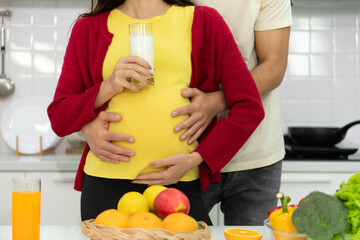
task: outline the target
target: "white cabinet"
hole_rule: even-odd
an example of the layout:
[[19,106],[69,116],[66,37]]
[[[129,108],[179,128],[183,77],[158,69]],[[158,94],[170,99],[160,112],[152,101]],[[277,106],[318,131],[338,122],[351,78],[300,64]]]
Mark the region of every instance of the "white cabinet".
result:
[[[290,196],[291,200],[290,204],[297,204],[300,199],[304,197],[312,191],[320,191],[329,194],[334,194],[339,187],[342,181],[346,181],[360,169],[353,169],[354,172],[339,172],[333,172],[329,173],[320,171],[318,172],[287,172],[286,170],[282,172],[282,175],[280,191],[284,193],[286,196]],[[216,204],[212,210],[209,215],[212,221],[215,226],[220,226],[224,225],[224,216],[220,209],[220,204]],[[311,165],[310,161],[308,164]]]
[[26,177],[33,178],[41,178],[41,225],[77,225],[81,224],[80,211],[80,197],[81,193],[73,189],[74,181],[76,172],[26,172]]
[[24,178],[26,173],[22,172],[0,172],[0,225],[11,225],[12,217],[12,207],[11,209],[12,203],[12,196],[13,186],[12,179],[17,178]]
[[300,199],[304,197],[312,191],[320,191],[329,194],[334,194],[339,187],[342,181],[346,181],[357,172],[349,173],[325,173],[321,172],[317,173],[286,173],[286,172],[282,174],[281,186],[280,191],[286,195],[291,197],[291,201],[290,204],[297,204]]
[[11,216],[12,196],[11,194],[13,189],[12,180],[14,178],[22,178],[26,177],[31,178],[41,178],[41,225],[78,225],[81,223],[80,212],[80,192],[75,191],[73,188],[75,176],[76,172],[0,172],[0,225],[11,225]]

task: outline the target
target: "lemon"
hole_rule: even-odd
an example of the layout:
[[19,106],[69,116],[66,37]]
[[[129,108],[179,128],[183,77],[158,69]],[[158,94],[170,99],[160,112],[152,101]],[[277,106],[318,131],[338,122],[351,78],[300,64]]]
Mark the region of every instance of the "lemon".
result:
[[161,185],[152,185],[145,190],[143,194],[146,199],[147,199],[150,211],[154,212],[154,201],[157,195],[162,191],[166,189],[166,187]]
[[121,212],[129,214],[132,214],[136,212],[145,212],[149,211],[149,207],[148,203],[146,199],[141,193],[133,191],[129,192],[128,192],[121,197],[116,208]]

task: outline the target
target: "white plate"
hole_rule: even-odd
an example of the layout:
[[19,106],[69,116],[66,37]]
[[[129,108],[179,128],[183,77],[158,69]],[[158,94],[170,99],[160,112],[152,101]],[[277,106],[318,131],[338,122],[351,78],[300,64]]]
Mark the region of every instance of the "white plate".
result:
[[42,149],[43,151],[56,146],[60,142],[61,138],[54,133],[51,128],[50,121],[47,114],[47,108],[51,100],[47,98],[34,96],[17,99],[6,108],[2,114],[1,123],[1,129],[2,135],[6,143],[14,150],[16,150],[16,136],[18,136],[18,149],[20,153],[27,154],[34,154],[40,152],[40,136],[42,136]]

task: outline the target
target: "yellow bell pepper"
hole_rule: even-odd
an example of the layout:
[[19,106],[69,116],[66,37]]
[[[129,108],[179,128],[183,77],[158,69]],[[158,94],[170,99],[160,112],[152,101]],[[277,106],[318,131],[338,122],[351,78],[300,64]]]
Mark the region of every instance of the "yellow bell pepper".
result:
[[286,196],[285,198],[283,193],[279,193],[275,196],[281,201],[282,206],[273,209],[273,210],[269,211],[269,216],[268,214],[270,224],[273,228],[280,231],[297,233],[297,231],[292,222],[292,215],[294,211],[298,206],[296,205],[289,205],[291,206],[286,205],[290,202],[290,197]]

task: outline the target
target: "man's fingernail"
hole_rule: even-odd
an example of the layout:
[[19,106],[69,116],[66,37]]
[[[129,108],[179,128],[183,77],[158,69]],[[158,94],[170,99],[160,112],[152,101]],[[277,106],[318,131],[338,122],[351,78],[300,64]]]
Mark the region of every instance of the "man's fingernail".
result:
[[182,93],[186,95],[187,94],[187,90],[183,90]]
[[175,117],[179,114],[176,112],[172,112],[172,116]]
[[129,142],[133,143],[135,140],[134,138],[129,138],[128,141]]
[[129,155],[128,156],[132,157],[136,155],[132,152],[131,152],[127,154]]
[[188,144],[192,144],[192,142],[194,141],[190,140],[189,139]]
[[120,119],[120,115],[115,115],[116,120],[117,119]]
[[186,138],[187,137],[183,135],[179,138],[181,138],[181,140],[185,140]]
[[178,128],[175,128],[175,131],[176,133],[180,131],[180,128],[176,127]]
[[123,160],[124,162],[128,162],[130,160],[128,159],[130,158],[127,157],[123,158]]

